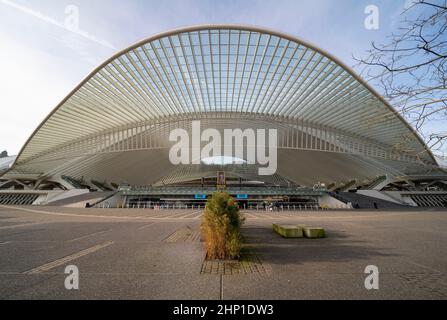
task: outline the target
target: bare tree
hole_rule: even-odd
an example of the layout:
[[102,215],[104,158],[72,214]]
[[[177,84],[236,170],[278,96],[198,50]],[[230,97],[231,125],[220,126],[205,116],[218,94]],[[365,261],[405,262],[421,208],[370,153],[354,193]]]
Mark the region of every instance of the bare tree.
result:
[[412,0],[401,14],[403,18],[396,32],[392,33],[384,44],[377,44],[373,42],[367,57],[363,59],[355,58],[362,68],[361,73],[374,85],[378,86],[387,100],[411,123],[427,142],[428,146],[436,153],[445,157],[447,149],[447,92],[446,87],[447,77],[447,0]]

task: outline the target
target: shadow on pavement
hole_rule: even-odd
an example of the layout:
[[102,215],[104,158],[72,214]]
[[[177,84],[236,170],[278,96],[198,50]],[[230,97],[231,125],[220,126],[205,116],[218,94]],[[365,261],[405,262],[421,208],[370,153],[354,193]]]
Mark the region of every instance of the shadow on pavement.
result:
[[244,238],[245,245],[249,247],[253,252],[261,256],[263,261],[272,265],[277,264],[281,265],[288,264],[300,264],[308,262],[349,262],[355,260],[366,260],[372,257],[388,257],[397,255],[382,253],[386,248],[374,248],[367,244],[367,242],[353,239],[348,236],[344,233],[327,230],[327,238],[323,239],[307,239],[303,238],[289,239],[283,238],[275,233],[272,228],[266,227],[243,227],[242,234]]

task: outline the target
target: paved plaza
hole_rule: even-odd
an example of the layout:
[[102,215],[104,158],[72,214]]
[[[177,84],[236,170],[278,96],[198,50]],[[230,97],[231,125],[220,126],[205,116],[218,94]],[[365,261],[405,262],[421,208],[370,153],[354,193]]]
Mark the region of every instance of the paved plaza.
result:
[[[224,264],[213,261],[204,261],[205,253],[200,237],[200,219],[202,212],[197,210],[85,209],[50,207],[12,207],[0,206],[0,299],[266,299],[447,299],[447,211],[363,211],[273,212],[253,211],[245,212],[246,222],[243,228],[245,245],[243,261]],[[284,239],[273,233],[271,225],[276,222],[291,224],[304,224],[326,228],[327,239]],[[379,267],[380,289],[367,291],[363,283],[367,275],[363,272],[368,264]],[[64,284],[66,275],[64,271],[67,265],[76,265],[80,271],[79,290],[66,290]]]

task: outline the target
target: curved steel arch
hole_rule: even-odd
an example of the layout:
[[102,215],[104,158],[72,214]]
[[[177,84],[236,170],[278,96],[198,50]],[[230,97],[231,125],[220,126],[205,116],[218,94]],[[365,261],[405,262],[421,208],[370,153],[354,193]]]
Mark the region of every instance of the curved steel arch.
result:
[[[33,157],[45,152],[45,147],[41,148],[40,152],[26,154],[33,142],[43,138],[42,146],[56,135],[64,135],[64,132],[52,132],[54,125],[65,125],[68,128],[70,125],[76,126],[77,133],[89,128],[94,129],[102,119],[95,119],[80,111],[90,98],[93,106],[102,109],[103,112],[113,114],[117,111],[106,107],[106,103],[114,102],[114,108],[127,102],[133,103],[134,110],[126,110],[127,113],[121,115],[129,119],[121,123],[132,123],[145,118],[149,119],[168,117],[183,109],[184,113],[202,113],[200,102],[195,107],[193,101],[199,102],[196,91],[206,88],[208,102],[210,102],[210,90],[214,91],[213,95],[216,102],[216,89],[214,70],[211,70],[211,75],[213,76],[213,86],[205,81],[205,88],[201,82],[195,89],[191,76],[192,62],[189,67],[181,34],[189,37],[191,50],[203,50],[201,31],[209,36],[211,69],[217,64],[221,76],[222,59],[220,32],[228,31],[228,75],[230,70],[231,32],[238,36],[236,59],[239,59],[241,33],[258,35],[258,43],[253,47],[255,51],[245,94],[248,89],[257,57],[262,58],[254,86],[258,85],[258,81],[262,83],[257,96],[252,89],[248,109],[254,96],[256,96],[255,103],[251,106],[251,110],[242,110],[243,106],[236,105],[237,110],[259,114],[271,114],[271,108],[265,112],[268,104],[265,104],[263,110],[255,110],[259,95],[266,81],[271,81],[267,89],[273,89],[273,93],[267,97],[267,93],[262,96],[261,106],[266,98],[268,98],[267,103],[275,97],[275,90],[281,90],[276,98],[282,98],[273,110],[273,115],[286,119],[300,119],[296,103],[306,107],[301,115],[312,120],[308,121],[319,125],[319,119],[323,119],[323,123],[320,124],[338,129],[340,125],[345,130],[350,124],[354,130],[367,130],[361,133],[367,138],[370,133],[377,141],[383,144],[389,141],[389,137],[395,137],[398,145],[404,137],[409,146],[400,147],[408,152],[408,149],[412,150],[413,155],[418,155],[425,164],[436,165],[436,159],[416,131],[368,84],[337,58],[311,44],[287,34],[251,26],[241,26],[241,25],[200,25],[161,33],[138,42],[117,53],[98,67],[67,95],[42,122],[25,143],[11,169],[12,171],[23,163],[31,161]],[[332,106],[339,106],[346,102],[346,106],[362,105],[350,112],[353,117],[362,118],[362,122],[347,124],[351,119],[345,118],[349,113],[336,108],[333,112],[324,114]],[[89,82],[95,78],[109,73],[112,77],[119,77],[114,84],[122,85],[116,91],[107,91],[104,78],[96,81],[94,85]],[[274,88],[270,87],[291,44],[295,51],[289,58],[287,66],[282,66],[285,69]],[[73,122],[73,116],[59,117],[58,112],[71,107],[79,110],[78,119],[86,119],[86,121]],[[197,80],[204,80],[200,79],[197,65],[201,63],[194,60],[200,56],[202,59],[203,74],[207,82],[207,71],[203,53],[192,53]],[[213,59],[211,35],[213,31],[218,33],[219,42],[218,64]],[[149,66],[143,64],[140,58],[133,61],[129,57],[137,56],[139,48],[149,58],[146,60],[152,67],[155,73],[151,74],[147,71]],[[263,67],[276,69],[271,78],[258,78]],[[263,35],[269,39],[263,55],[258,55],[259,43]],[[286,49],[283,50],[276,65],[271,63],[277,58],[276,54],[282,40],[288,41]],[[292,61],[296,57],[296,67],[290,72],[287,81],[282,80]],[[139,108],[139,104],[148,106],[158,99],[158,104],[163,100],[166,102],[156,105],[159,109]],[[180,48],[184,53],[176,53],[172,37],[177,37],[180,42]],[[166,80],[163,84],[142,77],[141,74]],[[172,49],[177,65],[173,65],[166,52]],[[325,109],[314,110],[311,102],[321,102]],[[168,45],[161,44],[161,52],[153,44],[167,39]],[[199,44],[192,42],[191,35],[198,33]],[[186,70],[180,67],[179,59],[185,59]],[[349,92],[341,94],[344,84],[349,85]],[[152,59],[146,46],[150,46],[155,54]],[[290,91],[297,82],[296,92],[288,97]],[[125,68],[134,78],[130,80],[125,78],[126,74]],[[236,60],[234,79],[235,79],[240,62]],[[130,61],[121,71],[119,63]],[[247,45],[243,46],[248,51],[251,49],[250,37]],[[239,96],[243,88],[243,77],[240,80]],[[276,46],[269,46],[272,38],[276,38]],[[186,97],[193,108],[184,112],[188,104]],[[248,54],[242,64],[245,72]],[[67,135],[65,143],[73,140],[73,137]],[[275,50],[271,56],[267,55],[267,50]],[[163,61],[162,52],[166,55],[166,63],[161,63]],[[294,96],[298,93],[307,93],[307,96]],[[134,111],[139,114],[140,118],[127,111]],[[174,76],[162,78],[169,74],[169,68]],[[331,71],[324,77],[321,76],[328,69]],[[281,108],[284,99],[290,101]],[[174,70],[177,67],[181,74],[175,74]],[[343,78],[338,84],[333,80]],[[192,86],[188,87],[188,75]],[[373,113],[367,107],[376,108]],[[376,131],[367,129],[375,126]],[[69,100],[76,98],[76,104]],[[313,68],[305,69],[312,63]],[[216,103],[214,111],[223,111],[217,109]],[[111,70],[118,68],[115,74]],[[288,86],[286,95],[283,91]],[[279,82],[284,81],[282,88]],[[187,97],[182,94],[189,92]],[[366,106],[362,104],[366,102],[369,104]],[[298,54],[299,47],[302,51]]]

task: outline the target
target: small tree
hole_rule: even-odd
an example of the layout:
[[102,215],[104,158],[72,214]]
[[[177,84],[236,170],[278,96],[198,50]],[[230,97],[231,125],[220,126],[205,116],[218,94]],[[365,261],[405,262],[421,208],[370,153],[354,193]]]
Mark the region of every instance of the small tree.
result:
[[238,205],[235,201],[228,193],[222,192],[216,192],[207,202],[202,223],[202,233],[206,246],[207,254],[207,258],[212,259],[232,259],[239,258],[242,245],[240,229],[244,221],[240,214]]

